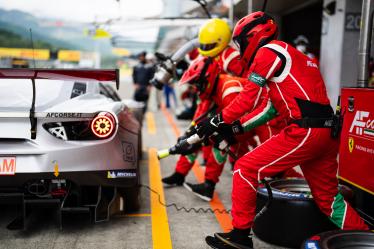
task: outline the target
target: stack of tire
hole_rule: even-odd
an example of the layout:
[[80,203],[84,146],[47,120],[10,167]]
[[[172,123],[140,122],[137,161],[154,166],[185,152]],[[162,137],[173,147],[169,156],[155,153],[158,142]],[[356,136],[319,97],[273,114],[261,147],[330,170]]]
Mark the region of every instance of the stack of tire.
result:
[[[274,245],[282,246],[292,248],[299,248],[302,243],[313,235],[332,230],[337,230],[337,227],[321,212],[311,196],[309,187],[307,183],[304,179],[282,179],[269,182],[273,195],[273,199],[270,205],[266,211],[255,219],[253,230],[254,234],[261,240]],[[257,211],[261,210],[268,200],[268,193],[265,187],[259,187],[257,194]]]
[[303,249],[374,249],[374,233],[370,232],[360,231],[344,231],[338,230],[340,231],[331,231],[323,233],[313,236],[309,239],[305,241],[301,247]]

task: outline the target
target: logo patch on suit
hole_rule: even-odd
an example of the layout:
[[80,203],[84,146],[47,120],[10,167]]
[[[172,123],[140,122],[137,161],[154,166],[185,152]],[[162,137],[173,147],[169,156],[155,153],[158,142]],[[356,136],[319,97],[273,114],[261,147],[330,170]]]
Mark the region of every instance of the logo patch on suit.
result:
[[266,81],[266,79],[260,75],[256,73],[252,72],[249,77],[248,79],[254,83],[260,86],[261,87],[263,87],[265,85]]

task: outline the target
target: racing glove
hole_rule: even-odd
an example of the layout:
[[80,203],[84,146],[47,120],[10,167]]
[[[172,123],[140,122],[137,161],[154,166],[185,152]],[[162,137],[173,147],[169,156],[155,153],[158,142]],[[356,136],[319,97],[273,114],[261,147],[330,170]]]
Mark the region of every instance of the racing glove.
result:
[[176,144],[176,145],[171,148],[170,149],[170,154],[177,154],[184,155],[188,155],[195,152],[201,147],[201,143],[190,144],[186,143],[183,139]]
[[184,155],[184,156],[194,153],[199,149],[201,148],[201,144],[199,143],[195,144],[189,145],[185,147],[180,149],[179,152],[180,155]]
[[200,138],[206,138],[210,136],[214,133],[218,131],[218,128],[220,124],[224,123],[222,117],[221,113],[217,114],[210,119],[203,121],[196,125],[196,132]]
[[231,124],[221,123],[218,128],[218,133],[225,137],[231,137],[242,134],[244,133],[244,129],[241,124],[239,120],[238,120],[236,121],[235,121]]
[[213,141],[214,147],[218,148],[222,150],[222,148],[221,148],[223,144],[226,144],[226,146],[229,146],[238,142],[235,138],[236,135],[244,134],[244,130],[240,122],[240,121],[237,120],[231,124],[221,123],[219,126],[217,133],[213,135],[210,139]]
[[195,134],[196,134],[196,130],[195,126],[190,126],[185,132],[182,136],[178,137],[177,142],[179,143],[181,141],[186,139]]

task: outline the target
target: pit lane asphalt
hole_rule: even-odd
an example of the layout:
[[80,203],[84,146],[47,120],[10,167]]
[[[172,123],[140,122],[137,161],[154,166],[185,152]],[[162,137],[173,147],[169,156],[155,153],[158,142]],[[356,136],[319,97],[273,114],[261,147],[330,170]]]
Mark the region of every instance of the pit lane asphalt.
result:
[[[211,213],[189,213],[178,211],[172,207],[166,208],[159,204],[156,197],[151,198],[148,189],[142,188],[141,193],[141,208],[136,214],[126,215],[115,215],[110,221],[92,225],[87,216],[71,216],[65,217],[62,231],[58,227],[53,218],[53,214],[43,210],[34,214],[28,222],[28,231],[11,231],[6,229],[6,225],[10,222],[14,212],[13,207],[0,206],[0,248],[101,248],[117,248],[140,249],[156,248],[165,249],[169,248],[186,249],[208,248],[204,241],[205,237],[221,230],[228,225]],[[190,122],[176,121],[172,110],[157,110],[153,91],[150,101],[150,113],[145,120],[143,127],[143,159],[140,163],[141,179],[142,184],[148,185],[164,194],[166,203],[175,203],[179,206],[202,208],[211,208],[210,204],[199,199],[182,187],[156,189],[158,183],[160,188],[160,177],[167,176],[173,172],[177,157],[169,157],[158,162],[154,157],[155,149],[161,149],[166,148],[176,142],[176,129],[183,131]],[[225,208],[231,208],[231,173],[228,165],[224,170],[217,188],[218,197]],[[132,97],[132,87],[129,78],[122,82],[120,93],[122,97]],[[267,244],[255,239],[255,249],[275,248],[280,249],[282,248]],[[197,182],[196,173],[191,172],[187,178],[188,182]],[[175,125],[171,123],[170,116]],[[158,171],[162,175],[157,175]]]

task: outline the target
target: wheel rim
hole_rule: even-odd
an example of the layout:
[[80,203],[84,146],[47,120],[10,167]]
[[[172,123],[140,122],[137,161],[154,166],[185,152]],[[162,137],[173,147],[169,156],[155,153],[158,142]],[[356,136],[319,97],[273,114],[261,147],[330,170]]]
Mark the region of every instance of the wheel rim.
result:
[[270,183],[271,188],[277,191],[283,192],[286,193],[305,194],[303,195],[311,196],[311,191],[306,181],[302,179],[299,179],[295,180],[280,180],[274,181]]

